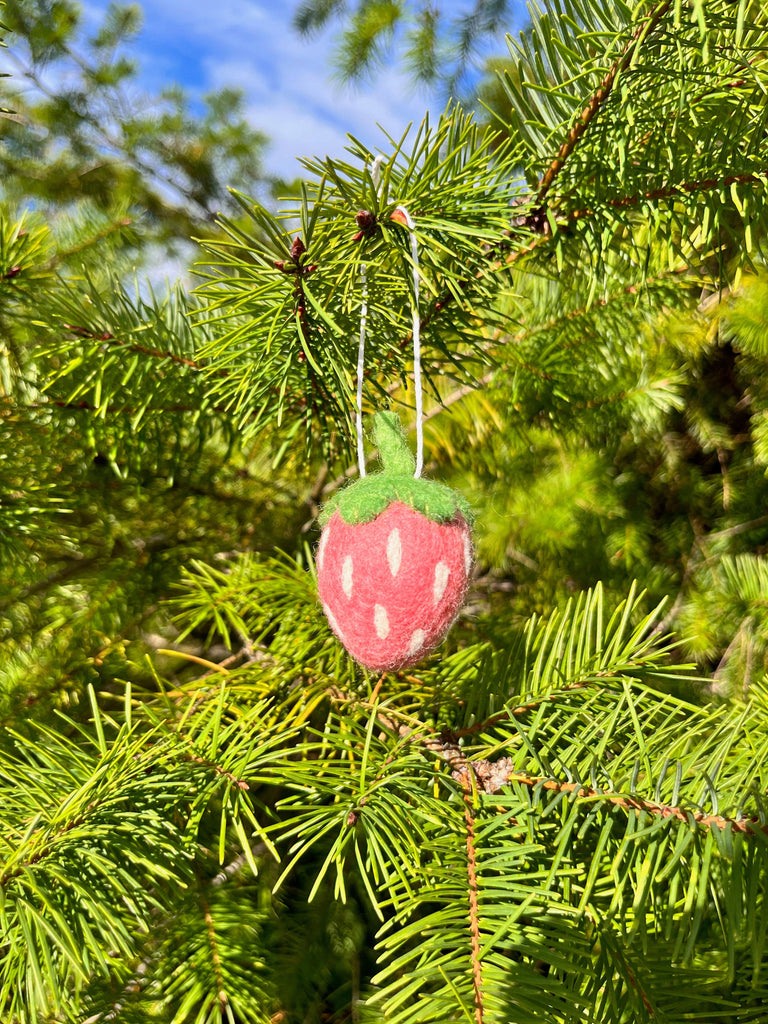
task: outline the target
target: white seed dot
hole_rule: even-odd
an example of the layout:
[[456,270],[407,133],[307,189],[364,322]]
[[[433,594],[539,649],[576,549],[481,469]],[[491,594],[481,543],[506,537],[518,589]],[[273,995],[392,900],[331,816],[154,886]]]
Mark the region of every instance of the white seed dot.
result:
[[328,604],[322,603],[323,610],[334,633],[343,641],[343,636],[339,627],[337,621],[327,605]]
[[433,599],[435,604],[439,602],[445,592],[450,574],[450,569],[448,565],[441,561],[436,564],[433,589]]
[[400,531],[397,529],[393,529],[388,536],[387,545],[387,558],[392,576],[396,576],[401,564],[402,554],[402,548],[400,536]]
[[317,553],[317,565],[319,570],[322,570],[325,550],[328,539],[328,531],[324,530],[321,535]]
[[388,616],[386,610],[383,606],[376,604],[374,608],[374,624],[377,635],[380,639],[385,639],[389,633],[389,625]]
[[464,563],[467,576],[469,576],[471,570],[473,558],[472,546],[469,533],[465,533],[463,537],[464,551]]
[[347,598],[351,598],[353,587],[353,563],[351,555],[347,555],[344,560],[342,568],[342,573],[341,578],[342,588]]
[[422,648],[426,634],[424,630],[420,629],[416,629],[413,633],[411,637],[407,652],[408,657],[414,656]]

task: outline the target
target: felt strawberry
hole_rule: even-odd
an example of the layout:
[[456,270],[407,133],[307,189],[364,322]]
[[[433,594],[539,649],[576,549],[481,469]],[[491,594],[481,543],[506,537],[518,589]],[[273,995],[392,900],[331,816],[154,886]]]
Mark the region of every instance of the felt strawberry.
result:
[[469,524],[469,509],[463,498],[441,483],[414,478],[414,461],[394,413],[377,413],[374,422],[374,433],[383,465],[382,473],[366,476],[342,491],[325,509],[320,518],[323,528],[316,559],[319,596],[331,627],[353,657],[364,666],[375,671],[406,667],[419,661],[440,643],[463,604],[472,564],[472,545]]

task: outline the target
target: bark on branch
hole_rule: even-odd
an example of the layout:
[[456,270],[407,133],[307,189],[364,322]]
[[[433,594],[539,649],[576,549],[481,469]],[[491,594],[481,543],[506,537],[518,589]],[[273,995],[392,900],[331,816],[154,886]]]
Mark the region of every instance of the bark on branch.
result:
[[653,32],[672,5],[672,0],[662,0],[651,14],[649,18],[638,26],[630,39],[621,56],[608,71],[576,121],[539,183],[536,203],[541,204],[562,168],[593,120],[608,98],[618,75],[628,67],[642,42]]

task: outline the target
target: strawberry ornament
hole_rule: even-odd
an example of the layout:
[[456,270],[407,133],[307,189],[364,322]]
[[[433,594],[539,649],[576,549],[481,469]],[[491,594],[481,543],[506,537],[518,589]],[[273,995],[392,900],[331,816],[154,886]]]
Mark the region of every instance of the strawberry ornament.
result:
[[468,506],[464,499],[442,483],[414,478],[414,459],[406,443],[396,414],[381,411],[374,417],[374,433],[384,471],[363,478],[341,491],[320,516],[322,531],[316,559],[319,596],[331,628],[357,662],[374,671],[404,668],[421,660],[441,642],[460,609],[465,596],[473,560]]

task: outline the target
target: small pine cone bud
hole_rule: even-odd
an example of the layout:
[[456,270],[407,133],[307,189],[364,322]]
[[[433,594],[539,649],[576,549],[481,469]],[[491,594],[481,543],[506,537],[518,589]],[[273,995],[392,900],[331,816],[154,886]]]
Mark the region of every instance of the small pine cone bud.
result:
[[377,219],[375,214],[367,210],[359,210],[355,217],[356,224],[360,230],[355,236],[354,240],[359,240],[364,237],[369,237],[375,232],[377,225]]
[[302,255],[306,252],[306,247],[300,237],[297,237],[292,243],[290,251],[291,257],[294,261],[298,261]]
[[[515,215],[510,218],[510,229],[523,227],[535,234],[549,234],[549,223],[544,206],[536,206],[528,209],[527,212]],[[526,198],[520,197],[513,204],[513,206],[525,206],[527,202]],[[513,229],[511,233],[515,233]]]

